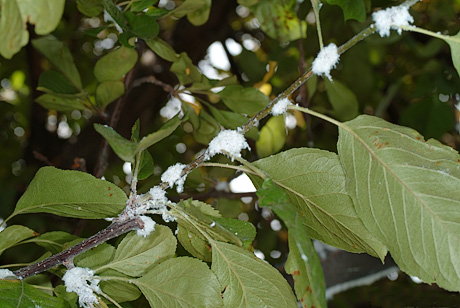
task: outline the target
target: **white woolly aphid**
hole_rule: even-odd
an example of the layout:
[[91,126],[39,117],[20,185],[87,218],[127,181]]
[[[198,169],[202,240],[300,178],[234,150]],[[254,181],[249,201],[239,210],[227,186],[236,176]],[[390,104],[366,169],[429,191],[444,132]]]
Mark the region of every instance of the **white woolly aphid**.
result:
[[251,150],[243,135],[235,130],[223,130],[215,137],[211,141],[207,151],[208,159],[219,153],[224,154],[228,153],[232,157],[241,157],[241,151],[246,148],[246,149]]
[[398,34],[401,34],[402,32],[401,26],[408,26],[414,21],[413,17],[409,14],[409,5],[405,4],[400,5],[392,7],[382,10],[375,12],[372,15],[375,25],[377,31],[381,37],[390,36],[390,29],[394,29],[397,30]]
[[139,218],[143,221],[144,225],[145,226],[141,229],[136,229],[136,232],[138,236],[142,236],[144,237],[148,236],[151,232],[155,230],[155,228],[156,222],[148,216],[139,216]]
[[16,278],[16,276],[11,270],[5,269],[0,269],[0,279],[4,279],[9,277]]
[[315,59],[312,64],[312,72],[317,75],[325,75],[328,79],[332,81],[332,76],[331,78],[330,71],[335,68],[340,58],[336,44],[331,43],[320,51]]
[[177,192],[179,193],[183,192],[183,188],[186,178],[186,176],[182,176],[182,172],[186,165],[179,163],[174,164],[176,165],[171,166],[163,173],[161,177],[161,181],[168,183],[170,187],[177,185]]
[[97,297],[93,292],[99,293],[101,291],[98,285],[100,280],[94,278],[94,271],[88,268],[74,267],[66,272],[62,279],[65,284],[67,293],[74,292],[78,295],[79,299],[79,303],[81,307],[87,308],[92,306],[92,304],[98,304],[99,302]]
[[275,116],[283,114],[287,111],[288,106],[292,104],[290,100],[287,98],[282,98],[274,105],[271,111],[272,115]]

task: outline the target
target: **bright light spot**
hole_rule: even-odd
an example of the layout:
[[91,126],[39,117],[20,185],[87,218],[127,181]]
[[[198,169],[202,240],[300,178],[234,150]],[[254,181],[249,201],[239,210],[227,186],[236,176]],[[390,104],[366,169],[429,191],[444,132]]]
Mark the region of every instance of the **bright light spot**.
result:
[[392,281],[398,280],[397,279],[399,275],[400,274],[396,271],[389,273],[387,276],[388,279]]
[[419,284],[423,282],[421,279],[415,276],[410,276],[411,280],[415,283]]
[[182,107],[181,109],[182,104],[180,100],[179,99],[175,97],[171,97],[171,98],[164,107],[160,109],[160,115],[168,120],[174,117],[177,113],[182,112]]
[[236,56],[238,56],[242,51],[242,46],[231,38],[228,38],[225,42],[227,48],[231,55]]
[[244,221],[248,221],[249,219],[249,217],[247,213],[240,213],[238,216],[238,220]]
[[54,115],[49,115],[47,119],[46,128],[48,131],[53,132],[56,130],[57,121],[57,117]]
[[254,251],[254,255],[258,258],[262,260],[265,260],[265,256],[263,252],[259,250],[255,249]]
[[439,94],[439,100],[442,102],[447,102],[449,99],[449,95],[443,94]]
[[123,172],[128,175],[132,174],[131,173],[132,168],[132,164],[129,162],[125,162],[123,165]]
[[25,131],[21,126],[20,128],[19,126],[14,129],[14,134],[19,137],[20,137],[24,136],[25,132]]
[[176,144],[176,151],[181,154],[185,153],[187,149],[186,145],[183,143],[180,143]]
[[249,16],[250,12],[248,8],[244,6],[240,5],[238,5],[236,9],[236,13],[242,18],[247,18],[245,17]]
[[222,191],[229,192],[229,183],[226,181],[218,181],[218,182],[215,186],[215,190],[218,191]]
[[270,222],[270,226],[272,230],[276,231],[280,231],[282,228],[282,226],[279,220],[278,219],[274,219]]
[[313,10],[309,12],[306,17],[306,22],[309,24],[314,24],[316,21],[315,15]]
[[153,65],[156,57],[154,53],[150,50],[148,49],[144,51],[140,59],[140,62],[145,66],[149,66]]
[[243,43],[243,45],[245,48],[254,52],[258,50],[260,46],[260,41],[259,41],[248,34],[244,34],[242,37]]
[[250,204],[252,202],[253,198],[249,196],[245,197],[243,197],[242,196],[241,201],[246,204]]
[[231,192],[235,193],[256,192],[256,189],[253,184],[249,178],[246,174],[242,174],[230,182],[230,188]]
[[285,124],[288,129],[294,129],[297,125],[297,121],[294,115],[287,113],[285,115]]
[[281,252],[277,250],[272,250],[270,253],[270,257],[274,259],[278,259],[281,255]]
[[68,124],[66,119],[64,118],[63,120],[59,122],[57,130],[57,134],[59,138],[63,139],[67,139],[71,137],[72,135],[72,130]]
[[272,216],[272,212],[271,210],[266,208],[262,208],[262,211],[261,216],[266,220],[270,219]]
[[228,60],[228,58],[222,45],[221,42],[215,42],[210,45],[208,49],[208,53],[209,59],[212,65],[217,68],[223,70],[229,70],[230,68],[230,64]]
[[0,223],[1,224],[0,228],[0,232],[5,229],[7,225],[6,224],[6,223],[2,224],[2,223],[3,223],[4,219],[0,217]]
[[20,159],[12,163],[12,174],[16,176],[17,176],[21,175],[23,171],[26,164],[24,159]]

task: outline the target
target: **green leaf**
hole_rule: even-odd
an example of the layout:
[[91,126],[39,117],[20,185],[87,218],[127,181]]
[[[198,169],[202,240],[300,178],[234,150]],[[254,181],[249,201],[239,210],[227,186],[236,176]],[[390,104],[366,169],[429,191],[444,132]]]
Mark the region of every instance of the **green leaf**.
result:
[[188,14],[196,11],[201,9],[202,7],[206,5],[207,0],[185,0],[183,3],[169,13],[174,17],[179,18],[183,17]]
[[60,170],[53,167],[43,167],[37,173],[24,194],[19,200],[14,211],[14,215],[29,213],[50,213],[62,216],[89,219],[96,219],[117,216],[125,207],[127,198],[124,192],[115,185],[107,181],[98,179],[89,174],[83,172],[70,170]]
[[86,109],[82,102],[79,98],[71,98],[53,94],[49,93],[39,96],[35,101],[45,108],[50,110],[63,111],[72,111],[76,109],[78,110],[82,110]]
[[203,0],[203,4],[200,8],[188,13],[187,16],[188,21],[195,26],[199,26],[205,24],[209,18],[209,16],[211,8],[212,0]]
[[224,307],[234,308],[243,307],[264,307],[271,308],[288,307],[297,308],[297,302],[290,286],[280,273],[270,265],[256,257],[253,253],[233,245],[216,241],[212,241],[212,270],[216,275],[221,287],[222,296],[224,303]]
[[16,0],[19,6],[22,16],[22,20],[35,25],[34,30],[36,34],[41,35],[45,35],[50,33],[56,29],[58,25],[61,20],[64,10],[65,0]]
[[106,279],[102,278],[99,284],[102,291],[113,299],[117,302],[120,303],[128,301],[133,301],[140,297],[142,293],[134,284],[128,282],[132,277],[127,276],[120,273],[114,270],[108,269],[98,273],[98,277],[118,277],[126,279],[126,281],[116,279],[112,279],[108,278]]
[[[285,190],[290,200],[302,218],[311,238],[315,238],[333,246],[352,252],[365,252],[383,259],[387,252],[385,247],[369,233],[354,209],[352,200],[345,188],[346,179],[338,158],[336,154],[318,149],[296,148],[257,161],[253,164],[268,174],[273,182]],[[249,175],[256,187],[261,188],[262,181],[254,176]]]
[[0,21],[0,54],[7,59],[11,59],[13,55],[20,51],[21,48],[26,45],[29,39],[29,35],[26,29],[26,26],[22,19],[18,4],[15,0],[1,0]]
[[456,69],[460,77],[460,31],[454,36],[447,37],[450,39],[444,39],[449,45],[451,49],[451,55],[454,66]]
[[72,56],[68,48],[61,42],[57,40],[51,36],[44,37],[32,40],[32,45],[44,56],[52,63],[54,67],[62,73],[71,83],[74,87],[80,91],[82,90],[82,85],[79,73],[75,64]]
[[77,9],[83,14],[89,17],[93,17],[97,16],[103,12],[104,8],[103,0],[77,0]]
[[125,89],[123,81],[104,81],[97,86],[96,91],[96,100],[99,106],[106,106],[114,101],[125,93]]
[[302,304],[303,308],[312,307],[327,307],[325,293],[325,282],[320,261],[311,240],[308,236],[308,231],[298,215],[296,215],[295,225],[289,228],[288,242],[289,244],[289,254],[285,266],[286,272],[292,275],[294,280],[294,287],[297,298]]
[[404,272],[418,277],[428,283],[436,282],[439,286],[448,290],[460,290],[460,276],[456,274],[460,260],[460,223],[460,213],[458,209],[460,202],[458,190],[460,186],[460,155],[455,150],[432,139],[425,142],[423,137],[414,130],[389,123],[377,117],[363,115],[340,126],[338,150],[342,164],[348,179],[347,187],[353,198],[357,213],[371,233],[388,247],[392,257]]
[[180,307],[208,307],[213,308],[222,307],[222,300],[220,294],[220,288],[217,278],[204,262],[192,258],[184,257],[169,259],[155,267],[148,273],[142,277],[133,281],[139,288],[148,300],[151,307],[159,308]]
[[44,72],[40,75],[37,88],[39,91],[55,93],[64,94],[75,94],[80,91],[61,73],[53,70],[49,70]]
[[[199,122],[199,127],[194,127],[193,136],[197,142],[207,145],[221,130],[219,125],[217,121],[210,115],[205,110],[201,109],[198,118]],[[192,124],[193,123],[193,119],[191,115]]]
[[103,0],[104,8],[115,21],[123,30],[127,30],[128,28],[128,22],[124,16],[123,13],[113,1],[114,0]]
[[355,94],[351,90],[341,83],[336,80],[332,82],[327,79],[324,79],[325,84],[328,97],[331,104],[333,108],[333,114],[337,119],[341,121],[345,121],[350,120],[354,118],[359,114],[358,110],[359,104]]
[[138,177],[137,175],[138,180],[144,180],[151,176],[153,174],[154,170],[154,164],[153,159],[151,155],[148,151],[143,151],[141,155],[141,160],[139,166]]
[[[91,268],[95,269],[96,268],[101,267],[110,262],[114,257],[115,251],[114,247],[106,243],[103,243],[92,249],[81,254],[75,257],[74,262],[79,267]],[[68,246],[74,246],[77,243],[73,243]]]
[[0,280],[0,302],[2,303],[2,307],[8,308],[21,307],[30,307],[53,308],[68,308],[67,304],[62,299],[48,295],[42,291],[33,287],[25,282],[18,280]]
[[256,230],[253,224],[248,222],[242,221],[237,219],[218,217],[214,218],[217,225],[222,227],[232,233],[240,239],[243,244],[243,247],[247,248],[251,245],[255,238],[256,234]]
[[133,36],[141,38],[152,38],[157,36],[159,32],[159,28],[158,24],[154,18],[147,15],[137,15],[132,12],[128,11],[124,13],[129,25],[129,29]]
[[66,287],[63,285],[59,285],[54,288],[54,292],[58,298],[64,300],[67,304],[66,308],[78,308],[77,304],[78,296],[75,292],[70,292],[70,293],[66,291]]
[[200,82],[204,78],[196,66],[194,66],[191,60],[186,53],[181,53],[178,60],[173,63],[170,68],[171,72],[175,73],[181,85],[184,85],[196,82]]
[[260,2],[250,8],[259,22],[262,30],[267,33],[267,35],[274,39],[286,41],[292,41],[301,38],[306,38],[307,23],[298,19],[296,9],[296,0],[261,0]]
[[64,244],[75,240],[80,237],[61,231],[51,231],[53,232],[48,232],[40,235],[32,240],[31,241],[40,246],[48,250],[54,254],[58,253],[64,250]]
[[182,121],[186,119],[181,119],[180,120],[179,115],[177,115],[171,119],[164,124],[160,129],[155,132],[148,135],[142,138],[139,143],[137,149],[138,152],[146,149],[156,143],[162,140],[172,134],[182,122]]
[[128,140],[123,137],[110,127],[108,126],[95,123],[94,126],[95,130],[103,136],[107,141],[113,150],[122,160],[133,163],[135,162],[135,157],[138,152],[138,143]]
[[192,231],[191,226],[186,225],[179,223],[178,226],[178,231],[177,238],[183,247],[185,249],[193,256],[207,262],[211,262],[212,260],[211,247],[209,243],[205,240],[203,236],[196,231]]
[[96,78],[99,82],[108,81],[118,81],[122,80],[123,76],[127,73],[133,68],[137,61],[138,57],[136,50],[127,47],[121,46],[121,47],[107,54],[97,61],[94,68],[94,73]]
[[326,0],[328,4],[340,6],[344,14],[344,20],[346,21],[350,19],[354,19],[360,22],[364,22],[364,21],[366,17],[366,10],[365,5],[363,0]]
[[[248,117],[238,113],[230,111],[224,110],[220,110],[213,107],[209,103],[208,107],[214,118],[224,127],[230,129],[236,129],[249,121]],[[252,127],[245,135],[245,136],[253,139],[258,141],[259,136],[259,132],[256,127]]]
[[155,231],[146,237],[139,236],[136,232],[130,232],[121,242],[117,248],[114,259],[102,268],[110,268],[118,271],[124,274],[132,276],[141,276],[148,272],[158,264],[172,257],[175,253],[177,242],[169,227],[157,225],[155,227]]
[[262,0],[238,0],[237,2],[240,4],[248,7],[256,4]]
[[132,1],[131,7],[130,9],[135,12],[141,12],[145,9],[153,5],[159,1],[157,0],[137,0],[133,2]]
[[249,87],[245,88],[240,85],[230,85],[225,87],[222,91],[218,93],[224,104],[232,111],[244,114],[251,115],[255,114],[264,108],[269,104],[269,98],[264,94],[257,89],[253,87]]
[[287,193],[281,188],[273,183],[272,179],[267,179],[262,183],[262,188],[257,191],[257,195],[259,198],[259,206],[269,208],[275,212],[277,216],[283,220],[289,231],[289,255],[285,266],[286,272],[292,275],[294,280],[294,286],[298,300],[302,303],[302,307],[327,307],[325,296],[325,283],[320,262],[311,240],[308,236],[308,230],[303,223],[293,204],[289,201]]
[[270,118],[260,131],[259,138],[256,142],[256,148],[258,156],[261,158],[269,156],[278,152],[282,149],[286,141],[286,131],[284,119],[284,115],[281,115]]
[[7,249],[16,245],[22,241],[29,238],[39,235],[34,231],[24,226],[17,225],[13,225],[6,228],[0,232],[0,255]]
[[166,60],[171,62],[175,62],[179,60],[180,58],[179,56],[172,47],[159,37],[155,37],[155,38],[146,39],[145,41],[146,43],[153,52],[160,57]]

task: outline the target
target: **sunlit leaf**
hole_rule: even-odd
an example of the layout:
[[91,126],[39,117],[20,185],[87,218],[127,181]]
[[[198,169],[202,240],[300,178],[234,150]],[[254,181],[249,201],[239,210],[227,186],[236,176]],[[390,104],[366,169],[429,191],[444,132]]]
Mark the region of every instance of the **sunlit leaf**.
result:
[[[288,195],[290,202],[295,206],[303,221],[310,237],[320,240],[330,245],[352,252],[365,252],[383,259],[386,254],[386,249],[378,240],[371,235],[358,216],[353,206],[352,200],[345,188],[346,179],[338,158],[336,154],[318,149],[302,148],[296,148],[254,162],[255,166],[267,173],[274,183],[283,188]],[[249,175],[257,187],[261,187],[262,181],[257,177]]]
[[22,20],[21,13],[18,5],[15,0],[1,0],[0,7],[1,7],[0,14],[0,54],[7,59],[11,59],[13,55],[17,53],[21,48],[27,44],[29,37],[26,27]]
[[201,82],[204,77],[199,71],[197,67],[193,64],[191,60],[186,53],[181,53],[178,60],[177,60],[172,64],[170,69],[177,77],[180,83],[184,85],[196,82]]
[[451,291],[460,289],[459,265],[460,261],[460,213],[458,209],[460,205],[460,156],[455,150],[432,139],[425,142],[423,136],[411,129],[389,123],[379,118],[365,115],[361,116],[340,126],[338,148],[339,156],[347,177],[347,187],[354,200],[356,211],[370,232],[387,246],[393,258],[401,269],[410,275],[416,276],[428,283],[436,282],[439,286]]
[[260,131],[259,138],[256,142],[256,148],[258,156],[261,158],[274,154],[280,151],[283,147],[286,141],[286,131],[284,119],[284,115],[280,115],[275,117],[270,118]]
[[454,36],[448,37],[451,39],[445,39],[446,42],[450,45],[451,51],[452,60],[458,74],[460,75],[460,31]]
[[137,154],[138,143],[126,139],[120,135],[114,130],[111,127],[95,123],[94,126],[95,130],[103,136],[107,141],[110,145],[113,150],[119,157],[125,161],[129,162],[134,163],[136,154]]
[[0,301],[3,307],[7,308],[14,307],[30,307],[53,308],[68,308],[67,304],[62,299],[55,297],[49,295],[40,290],[35,288],[28,284],[20,280],[0,280]]
[[36,232],[24,226],[17,225],[13,225],[6,228],[0,232],[0,255],[7,249],[14,246],[24,240],[38,235]]
[[23,196],[19,199],[14,212],[15,215],[28,213],[50,213],[62,216],[90,219],[104,218],[117,216],[125,207],[127,198],[125,193],[115,185],[107,181],[98,179],[89,174],[80,171],[64,170],[60,170],[53,167],[43,167],[36,174]]
[[220,294],[219,282],[214,274],[205,263],[196,259],[185,257],[180,257],[167,260],[155,267],[143,277],[133,281],[139,288],[148,300],[151,307],[159,308],[180,307],[204,307],[215,308],[222,307],[222,300]]
[[211,9],[212,0],[204,0],[202,6],[198,9],[196,9],[191,12],[187,13],[187,18],[190,22],[192,24],[195,26],[199,26],[205,24],[208,20]]
[[123,76],[131,70],[137,62],[138,56],[137,52],[133,49],[123,46],[107,54],[97,61],[94,68],[94,73],[96,77],[99,82],[108,81],[118,81],[122,80]]
[[185,0],[183,3],[173,10],[172,9],[171,13],[174,17],[179,18],[183,17],[188,14],[196,11],[201,9],[202,7],[206,5],[207,0]]
[[151,6],[158,2],[158,0],[137,0],[131,3],[131,10],[135,12],[141,12],[150,6]]
[[297,302],[290,286],[280,273],[270,265],[256,257],[253,253],[233,245],[216,241],[212,241],[212,270],[216,275],[221,287],[221,290],[224,303],[224,307],[234,308],[243,307],[269,307],[277,308],[281,307],[292,308],[298,307]]
[[35,25],[34,30],[38,35],[45,35],[50,33],[56,29],[58,25],[61,20],[64,10],[65,0],[16,0],[20,8],[22,20]]
[[131,276],[142,276],[159,263],[172,257],[175,253],[177,241],[169,228],[165,226],[156,225],[154,230],[149,236],[145,237],[140,236],[134,231],[129,233],[121,242],[117,248],[114,259],[108,264],[103,267],[105,268],[110,268]]
[[230,109],[235,112],[245,114],[252,115],[258,112],[267,106],[269,102],[269,98],[264,94],[257,89],[253,87],[248,87],[246,88],[240,85],[229,85],[220,92],[218,94],[221,98],[224,104]]

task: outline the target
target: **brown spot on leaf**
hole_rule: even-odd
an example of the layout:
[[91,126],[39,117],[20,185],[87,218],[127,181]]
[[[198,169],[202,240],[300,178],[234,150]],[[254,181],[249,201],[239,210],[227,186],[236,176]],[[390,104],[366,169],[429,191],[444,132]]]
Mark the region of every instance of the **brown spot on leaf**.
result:
[[110,185],[108,188],[109,192],[111,189]]
[[300,277],[301,274],[299,270],[296,270],[292,272],[291,273],[292,276],[299,275]]
[[114,195],[111,193],[108,195],[111,197]]

